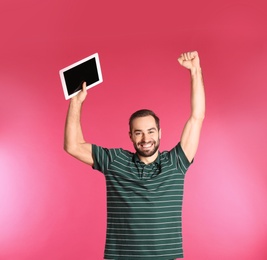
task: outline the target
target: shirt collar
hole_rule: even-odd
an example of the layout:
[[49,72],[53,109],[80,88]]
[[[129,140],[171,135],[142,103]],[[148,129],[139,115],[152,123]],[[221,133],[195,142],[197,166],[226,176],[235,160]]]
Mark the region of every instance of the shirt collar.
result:
[[[141,162],[136,152],[133,157],[133,161],[136,163],[143,163],[142,160]],[[158,155],[155,161],[154,161],[150,164],[156,163],[154,164],[160,165],[160,151],[158,151]]]

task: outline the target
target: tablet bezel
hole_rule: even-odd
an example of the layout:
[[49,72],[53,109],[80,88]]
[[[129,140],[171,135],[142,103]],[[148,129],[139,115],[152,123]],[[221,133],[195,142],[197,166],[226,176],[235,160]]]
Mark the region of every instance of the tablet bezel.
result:
[[[99,58],[98,52],[89,56],[70,65],[60,70],[59,72],[62,85],[65,98],[67,100],[73,97],[78,94],[81,90],[78,90],[71,94],[70,95],[68,91],[66,79],[64,73],[69,70],[78,66],[92,59],[95,59],[95,61],[98,77],[98,81],[95,82],[87,85],[86,88],[87,90],[103,82],[102,72],[101,70]],[[90,71],[87,72],[90,73]]]

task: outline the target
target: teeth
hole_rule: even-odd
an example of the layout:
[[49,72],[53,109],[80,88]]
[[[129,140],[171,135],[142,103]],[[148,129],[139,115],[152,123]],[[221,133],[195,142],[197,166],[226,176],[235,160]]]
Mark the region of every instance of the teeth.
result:
[[143,144],[142,147],[147,148],[151,147],[153,145],[150,143],[146,144]]

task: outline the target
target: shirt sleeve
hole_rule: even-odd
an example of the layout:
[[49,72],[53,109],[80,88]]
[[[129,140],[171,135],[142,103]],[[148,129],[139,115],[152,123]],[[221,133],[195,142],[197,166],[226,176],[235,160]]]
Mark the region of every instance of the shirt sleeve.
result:
[[186,156],[181,146],[180,141],[173,149],[175,153],[176,158],[178,166],[184,174],[186,173],[189,167],[193,162],[195,160],[193,160],[190,162]]
[[112,160],[112,155],[110,151],[110,149],[104,148],[93,144],[92,147],[92,153],[94,162],[93,167],[93,169],[97,170],[103,173],[108,169],[108,166]]

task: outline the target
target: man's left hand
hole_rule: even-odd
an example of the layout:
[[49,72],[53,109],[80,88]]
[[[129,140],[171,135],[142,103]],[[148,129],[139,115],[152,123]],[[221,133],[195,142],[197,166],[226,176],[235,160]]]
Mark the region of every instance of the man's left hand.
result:
[[197,51],[194,51],[190,52],[182,53],[178,59],[178,62],[184,67],[190,70],[195,69],[199,69],[200,67],[200,60]]

